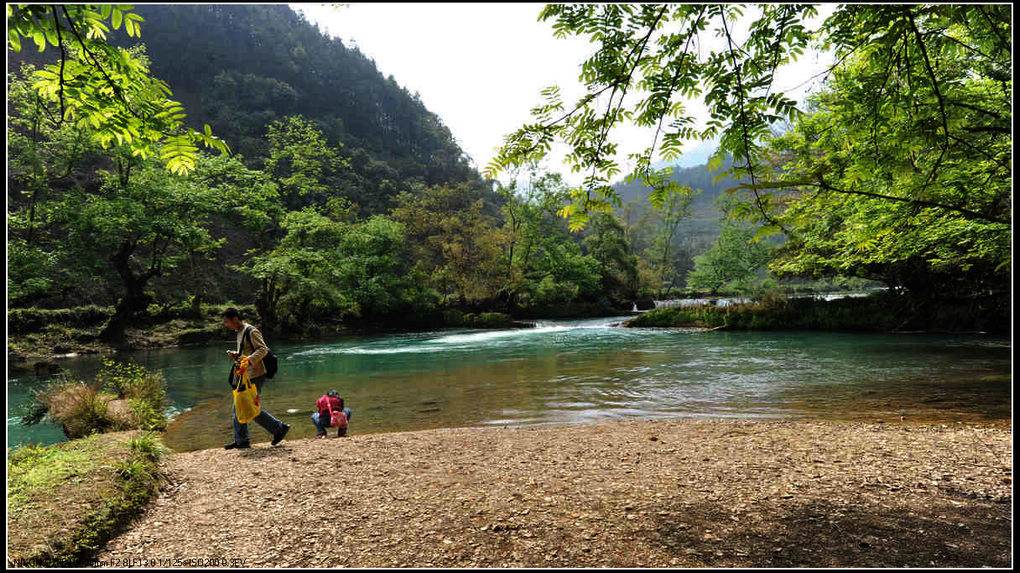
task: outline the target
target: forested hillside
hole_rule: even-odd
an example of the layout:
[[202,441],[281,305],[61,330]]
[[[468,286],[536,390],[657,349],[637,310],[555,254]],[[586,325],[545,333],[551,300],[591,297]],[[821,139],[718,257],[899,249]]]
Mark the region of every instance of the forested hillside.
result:
[[[269,154],[268,125],[277,119],[299,115],[310,121],[330,145],[340,144],[340,156],[347,159],[349,169],[333,174],[336,186],[366,214],[386,212],[392,198],[415,182],[427,185],[450,182],[470,182],[482,190],[482,180],[439,117],[425,108],[416,94],[409,94],[392,76],[385,78],[369,58],[320,32],[316,26],[285,5],[139,5],[133,10],[145,18],[141,42],[119,30],[110,36],[111,43],[125,47],[143,44],[154,75],[168,82],[187,111],[186,123],[198,128],[207,123],[249,167],[258,168]],[[59,51],[8,51],[9,70],[18,70],[22,61],[40,65],[57,61]]]
[[[325,35],[286,6],[145,5],[130,12],[143,17],[140,36],[112,30],[106,65],[110,70],[129,57],[172,90],[169,111],[192,128],[223,139],[231,154],[194,150],[194,165],[184,160],[168,171],[161,163],[170,147],[165,141],[158,157],[145,157],[120,138],[107,137],[102,121],[53,121],[62,113],[64,89],[77,90],[95,53],[69,51],[72,69],[42,99],[35,81],[62,77],[60,50],[8,50],[12,73],[9,91],[9,304],[16,309],[89,307],[80,329],[43,336],[35,346],[59,339],[59,348],[76,348],[96,339],[121,344],[126,333],[176,317],[203,317],[203,305],[250,304],[267,330],[294,336],[348,324],[472,324],[458,313],[498,311],[527,316],[614,312],[660,290],[665,282],[682,285],[678,251],[630,239],[657,233],[655,219],[624,227],[615,216],[598,216],[584,232],[571,233],[557,212],[567,200],[568,188],[556,174],[538,174],[526,188],[494,186],[480,177],[440,119],[392,78],[383,78],[371,60]],[[47,328],[46,319],[20,313],[18,329]],[[68,36],[78,32],[68,19]]]
[[[456,185],[465,202],[480,201],[480,215],[498,219],[504,198],[480,177],[440,119],[390,77],[385,79],[370,59],[327,36],[285,5],[142,5],[133,10],[144,19],[141,38],[128,36],[123,28],[110,33],[110,44],[126,48],[149,64],[152,75],[166,81],[186,111],[185,123],[200,131],[205,124],[231,148],[231,159],[201,156],[195,176],[174,178],[123,150],[100,148],[90,128],[52,120],[54,111],[32,95],[27,74],[60,60],[60,50],[8,50],[8,64],[15,82],[9,86],[10,167],[7,180],[12,239],[9,243],[9,302],[14,306],[67,307],[132,303],[125,313],[137,316],[149,305],[235,301],[249,305],[256,298],[266,313],[278,302],[297,298],[299,308],[288,310],[295,323],[313,307],[314,292],[300,289],[317,283],[307,261],[297,262],[278,249],[287,242],[288,212],[328,213],[317,221],[366,221],[412,199],[435,185]],[[387,270],[405,276],[414,264],[402,251],[403,229],[398,227]],[[331,307],[331,318],[364,314],[347,289],[343,305]],[[390,307],[366,306],[366,310],[394,311],[402,292],[389,284]],[[270,270],[256,268],[269,252],[279,252]],[[282,301],[265,301],[280,289],[287,293]],[[336,275],[322,280],[336,288]],[[329,270],[326,256],[319,271]]]
[[[426,185],[479,179],[446,126],[414,96],[401,87],[393,77],[383,78],[372,60],[337,39],[331,39],[286,5],[182,5],[138,5],[134,11],[145,18],[143,37],[155,75],[169,82],[197,124],[207,123],[241,155],[251,157],[267,155],[266,124],[283,116],[300,115],[314,121],[329,143],[343,142],[357,175],[366,180],[352,198],[382,208],[377,194],[392,194],[381,182],[419,177]],[[123,33],[113,41],[127,46],[134,42]],[[372,160],[386,161],[386,167],[372,164]],[[387,166],[397,173],[385,173]]]
[[[687,215],[678,223],[675,239],[677,247],[689,247],[696,255],[706,250],[719,235],[722,226],[724,194],[725,190],[738,185],[726,175],[715,181],[720,172],[730,168],[731,164],[727,160],[719,171],[713,172],[704,165],[685,167],[676,167],[669,179],[673,182],[691,189],[693,193],[689,202]],[[635,222],[643,219],[656,219],[655,211],[647,198],[653,189],[639,181],[617,183],[613,186],[625,206],[617,211],[620,216]],[[642,235],[634,238],[638,241],[638,246],[643,246],[649,237]]]

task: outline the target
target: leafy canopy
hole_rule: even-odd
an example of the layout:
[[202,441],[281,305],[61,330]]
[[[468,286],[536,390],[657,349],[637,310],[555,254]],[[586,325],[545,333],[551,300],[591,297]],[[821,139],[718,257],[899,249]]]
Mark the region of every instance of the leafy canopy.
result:
[[[850,44],[864,46],[843,56],[843,64],[833,72],[823,91],[809,99],[808,114],[799,118],[787,132],[766,140],[767,165],[756,185],[772,203],[772,222],[791,239],[771,266],[778,275],[814,277],[839,274],[875,278],[916,291],[959,293],[1005,287],[1009,274],[1011,229],[1011,58],[1008,48],[1008,18],[995,6],[925,6],[921,7],[889,6],[833,15]],[[886,26],[877,40],[865,43],[879,24]]]
[[[775,181],[768,180],[763,146],[780,122],[799,119],[803,112],[792,98],[776,87],[776,72],[812,47],[834,50],[837,60],[830,72],[861,80],[851,97],[860,102],[857,127],[881,137],[902,137],[909,154],[881,152],[862,162],[863,153],[854,158],[856,173],[865,174],[878,162],[886,172],[899,170],[908,156],[918,173],[881,198],[920,205],[958,206],[931,200],[927,195],[939,185],[961,186],[952,173],[954,147],[965,147],[1006,170],[982,172],[1008,187],[1008,168],[1002,160],[1001,145],[989,148],[974,136],[1000,134],[1010,126],[1011,70],[1011,20],[1009,7],[974,5],[841,5],[814,31],[805,22],[818,14],[814,6],[794,4],[755,5],[753,15],[745,5],[659,4],[546,5],[539,18],[552,21],[556,36],[584,36],[598,48],[580,67],[580,79],[587,93],[567,107],[556,85],[544,90],[545,103],[531,110],[535,119],[511,134],[485,171],[489,177],[544,157],[556,140],[570,146],[566,161],[574,172],[586,174],[581,185],[572,191],[574,202],[562,210],[576,230],[585,224],[590,210],[607,211],[620,203],[610,181],[621,173],[613,129],[624,123],[655,128],[649,147],[629,157],[637,164],[626,180],[640,180],[654,189],[649,199],[660,203],[671,186],[666,171],[651,168],[655,159],[676,160],[685,141],[719,138],[720,145],[709,166],[716,170],[728,154],[736,164],[729,174],[746,178],[747,210],[771,226],[767,231],[785,230],[776,220]],[[702,127],[684,103],[699,97],[708,108],[709,117]],[[735,22],[743,15],[750,20],[746,37],[735,37]],[[977,100],[969,99],[964,76],[984,93]],[[972,210],[989,220],[1001,220],[1001,211]],[[888,122],[896,114],[907,120]],[[819,165],[823,176],[831,166]]]
[[33,87],[47,106],[46,113],[53,123],[71,122],[81,127],[90,126],[94,140],[105,149],[115,145],[127,145],[134,156],[145,158],[156,154],[174,174],[186,174],[195,169],[199,145],[225,153],[230,152],[226,143],[214,136],[208,124],[201,132],[186,126],[183,105],[171,99],[172,91],[166,83],[150,75],[148,62],[140,48],[128,49],[111,46],[106,40],[108,33],[123,26],[129,37],[139,37],[142,18],[131,12],[131,5],[55,5],[7,4],[8,48],[19,53],[24,39],[31,39],[42,53],[49,45],[61,51],[60,61],[33,72]]
[[176,268],[190,250],[217,249],[226,239],[214,235],[212,221],[225,215],[232,224],[253,226],[264,224],[276,198],[275,186],[260,173],[247,170],[237,157],[199,155],[197,168],[187,177],[173,175],[160,167],[153,158],[144,161],[126,157],[129,151],[121,150],[123,157],[115,171],[100,171],[102,185],[95,193],[77,186],[52,201],[49,222],[65,232],[69,241],[66,248],[79,253],[82,259],[94,259],[94,264],[101,269],[122,258],[121,272],[131,272],[145,280],[166,275]]

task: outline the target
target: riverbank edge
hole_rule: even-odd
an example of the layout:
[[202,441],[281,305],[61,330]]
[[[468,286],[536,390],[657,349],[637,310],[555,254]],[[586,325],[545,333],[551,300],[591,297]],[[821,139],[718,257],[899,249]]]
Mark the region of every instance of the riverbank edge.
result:
[[[82,567],[102,549],[109,540],[126,530],[132,522],[156,496],[166,482],[161,460],[168,452],[155,434],[134,430],[101,434],[40,447],[22,448],[8,456],[8,541],[7,564],[12,567]],[[62,456],[72,456],[79,450],[89,456],[86,468],[60,467]],[[56,480],[51,476],[40,484],[25,478],[35,471],[42,474],[57,473]]]
[[[220,314],[229,305],[210,305],[203,307],[201,319],[187,309],[179,308],[158,310],[143,321],[143,326],[127,328],[124,343],[115,345],[101,341],[99,335],[104,323],[112,314],[113,308],[91,307],[52,310],[34,309],[11,309],[8,314],[7,358],[11,370],[47,375],[59,372],[61,367],[54,360],[92,354],[109,354],[155,348],[173,348],[235,343],[234,335],[223,327]],[[411,332],[441,328],[510,329],[535,327],[535,319],[514,317],[504,313],[471,313],[449,310],[443,313],[440,322],[400,327],[374,324],[347,325],[336,328],[320,328],[301,335],[287,333],[274,335],[274,339],[287,342],[310,341],[334,335],[397,332]],[[254,308],[237,306],[247,316],[254,316]],[[578,318],[605,316],[601,314],[578,316]]]
[[[243,528],[258,537],[250,547],[265,547],[266,555],[231,546],[220,549],[252,558],[247,566],[430,566],[602,566],[615,559],[613,566],[803,566],[829,558],[831,566],[876,566],[869,554],[884,542],[910,556],[886,549],[885,557],[916,560],[898,565],[926,566],[942,544],[916,545],[896,533],[915,538],[918,525],[947,543],[960,544],[948,565],[1000,566],[997,555],[1010,529],[974,513],[971,507],[1007,509],[1011,498],[1009,429],[937,424],[883,424],[786,418],[764,420],[677,418],[510,428],[450,428],[358,435],[345,439],[299,439],[233,453],[212,449],[176,453],[165,460],[180,489],[146,511],[135,527],[112,541],[97,558],[198,555],[210,539],[223,539],[220,530]],[[794,532],[786,514],[802,505],[813,510],[832,493],[849,496],[851,504],[832,508],[834,519],[864,542],[848,545],[834,534],[806,555],[796,536],[826,534],[809,520]],[[971,550],[970,531],[937,524],[950,507],[952,522],[969,514],[969,527],[991,528],[996,537],[994,548]],[[276,522],[287,524],[287,542],[276,538],[256,509],[262,499],[293,502],[269,506]],[[333,539],[336,529],[347,532],[321,564],[310,560],[302,548]],[[631,527],[666,528],[668,547],[655,537],[630,551]],[[992,456],[1006,466],[970,476],[982,464],[953,467],[958,457]],[[323,455],[354,471],[314,477],[302,469],[321,462]],[[308,515],[306,500],[315,508],[344,507],[330,528],[317,527],[326,515]],[[670,468],[679,489],[645,489],[661,479],[659,465]],[[909,506],[919,516],[896,514],[903,523],[888,523],[889,501]],[[808,479],[803,470],[827,472],[832,480],[854,486],[849,492],[837,483]],[[741,535],[726,535],[728,526],[741,531],[756,513],[759,525]],[[258,496],[239,495],[254,478],[259,483]],[[749,506],[730,504],[725,498],[747,494]],[[264,475],[292,475],[282,465],[303,478],[292,480],[267,479]],[[849,455],[884,461],[846,465]],[[237,522],[215,516],[215,512],[250,516]],[[857,521],[838,518],[839,512],[853,508]],[[741,470],[750,461],[765,474]],[[938,500],[939,507],[911,503],[918,500]],[[607,488],[606,495],[592,493],[591,487]],[[213,489],[229,497],[212,500]],[[781,472],[778,484],[767,474]],[[938,482],[945,471],[953,481]],[[913,446],[919,438],[930,447]],[[921,486],[922,475],[934,484]]]
[[764,300],[759,302],[721,306],[708,305],[667,307],[650,310],[621,323],[624,328],[706,328],[716,330],[759,330],[843,331],[899,333],[974,333],[1000,335],[1010,333],[1010,315],[974,307],[974,303],[957,301],[919,305],[882,292],[864,297],[823,300],[809,298]]

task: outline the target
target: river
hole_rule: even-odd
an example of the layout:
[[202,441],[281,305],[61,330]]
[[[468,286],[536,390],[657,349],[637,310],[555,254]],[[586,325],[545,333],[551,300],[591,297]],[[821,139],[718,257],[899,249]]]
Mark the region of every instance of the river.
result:
[[[493,427],[557,423],[586,423],[635,418],[676,417],[768,417],[797,416],[894,422],[901,420],[955,422],[1011,419],[1011,347],[1008,339],[972,334],[889,334],[791,331],[732,332],[697,329],[628,329],[611,326],[621,318],[540,322],[536,328],[507,330],[446,330],[414,333],[349,336],[328,341],[271,344],[280,359],[280,373],[263,387],[263,406],[293,427],[288,438],[312,437],[316,431],[308,418],[318,396],[333,388],[341,393],[352,409],[351,434],[449,427]],[[230,441],[230,403],[225,345],[117,353],[116,358],[163,370],[176,413],[164,440],[177,451],[219,446]],[[48,424],[21,426],[15,408],[27,400],[29,390],[46,382],[46,378],[27,375],[8,379],[8,446],[24,442],[50,443],[64,439],[58,428]],[[61,360],[60,365],[78,377],[89,378],[100,368],[100,357],[86,356]],[[269,439],[266,431],[251,427],[255,442]]]

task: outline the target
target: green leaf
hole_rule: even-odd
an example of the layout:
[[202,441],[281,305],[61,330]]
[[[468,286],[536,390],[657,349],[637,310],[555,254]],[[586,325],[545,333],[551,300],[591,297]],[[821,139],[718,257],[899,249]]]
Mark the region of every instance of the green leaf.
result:
[[32,37],[33,41],[37,44],[39,52],[43,52],[47,46],[47,42],[45,34],[42,30],[38,29],[34,29],[32,32]]
[[9,39],[11,47],[15,52],[20,52],[21,48],[20,35],[15,28],[9,28]]

